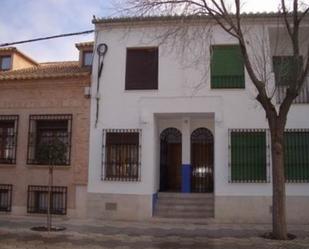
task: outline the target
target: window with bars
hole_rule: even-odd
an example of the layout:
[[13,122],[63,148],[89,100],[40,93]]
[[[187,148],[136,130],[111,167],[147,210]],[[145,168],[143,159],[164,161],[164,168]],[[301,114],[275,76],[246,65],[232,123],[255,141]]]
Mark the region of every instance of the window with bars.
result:
[[242,129],[244,130],[237,129],[229,130],[229,152],[230,182],[265,182],[269,181],[268,172],[268,167],[267,150],[269,142],[267,137],[266,130],[261,129]]
[[141,157],[140,152],[141,145],[140,147],[141,130],[124,130],[103,130],[103,169],[102,171],[104,180],[127,181],[140,181],[140,161]]
[[[28,187],[27,208],[27,212],[30,213],[47,213],[48,205],[48,191],[49,187],[45,186],[29,185]],[[67,211],[67,187],[61,186],[52,186],[51,190],[50,201],[51,213],[54,214],[62,215],[66,215]]]
[[309,129],[289,129],[285,131],[284,137],[285,149],[284,154],[285,176],[287,182],[309,182]]
[[215,89],[226,88],[245,88],[244,63],[244,61],[240,49],[239,45],[215,45],[211,47],[211,88]]
[[71,146],[72,114],[60,114],[58,115],[30,115],[29,127],[28,150],[27,164],[50,165],[70,165]]
[[12,190],[13,186],[10,184],[0,184],[0,211],[9,212],[11,211],[12,201]]
[[147,90],[158,89],[158,48],[127,48],[126,67],[125,90]]
[[0,115],[0,163],[7,164],[15,164],[16,162],[16,155],[17,139],[18,117],[17,115]]
[[[300,74],[303,66],[303,56],[296,57],[290,56],[273,56],[273,69],[275,77],[275,82],[277,90],[277,103],[281,103],[285,97],[287,88],[292,85],[295,84],[299,74]],[[309,82],[306,78],[304,84],[299,93],[299,94],[294,101],[294,103],[309,103]]]

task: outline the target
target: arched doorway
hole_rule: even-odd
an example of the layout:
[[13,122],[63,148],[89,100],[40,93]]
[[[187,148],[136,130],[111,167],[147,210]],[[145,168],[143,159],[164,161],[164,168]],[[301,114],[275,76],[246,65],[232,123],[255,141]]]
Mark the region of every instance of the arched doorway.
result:
[[192,168],[191,183],[191,192],[213,192],[213,185],[214,167],[213,163],[214,155],[214,142],[213,135],[209,129],[203,128],[198,128],[192,132],[191,137],[191,164]]
[[181,187],[181,142],[182,138],[181,133],[178,129],[174,128],[167,128],[161,132],[160,137],[160,191],[172,191],[176,192],[180,191]]

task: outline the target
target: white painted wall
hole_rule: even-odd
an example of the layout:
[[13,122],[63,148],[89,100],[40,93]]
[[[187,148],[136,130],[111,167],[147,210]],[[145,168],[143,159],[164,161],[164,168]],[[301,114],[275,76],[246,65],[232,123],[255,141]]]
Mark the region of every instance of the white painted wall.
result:
[[[200,127],[207,127],[213,132],[215,139],[215,194],[219,196],[271,196],[271,183],[249,184],[228,183],[228,129],[235,128],[267,128],[267,121],[263,110],[254,99],[256,93],[246,73],[246,89],[235,90],[237,89],[216,90],[210,89],[209,61],[210,62],[209,44],[228,44],[235,43],[234,39],[218,28],[212,30],[212,36],[205,39],[202,46],[199,39],[193,39],[185,51],[181,53],[182,44],[181,39],[160,44],[155,35],[169,27],[163,25],[153,26],[135,26],[127,27],[123,24],[113,26],[96,25],[97,33],[96,44],[107,43],[109,50],[105,57],[103,73],[100,82],[100,109],[98,127],[94,127],[95,112],[96,108],[95,99],[96,93],[97,55],[95,55],[94,62],[91,107],[90,156],[88,192],[124,194],[153,194],[158,189],[159,167],[159,135],[162,130],[172,125],[180,130],[184,129],[182,122],[184,118],[199,115],[190,121],[190,130]],[[141,182],[109,182],[101,180],[102,130],[111,128],[137,128],[142,129],[142,135]],[[144,46],[159,46],[159,90],[151,90],[125,91],[125,75],[126,47],[141,47]],[[287,128],[309,128],[309,105],[303,104],[293,105],[288,117]],[[257,43],[256,47],[254,41],[256,36],[265,37],[265,41],[269,41],[268,32],[265,36],[265,25],[250,26],[247,31],[248,39],[252,37],[250,54],[257,57],[262,54]],[[287,184],[287,195],[309,195],[308,184]],[[158,116],[163,116],[177,117],[158,121]],[[273,85],[273,75],[270,73],[270,90]],[[214,120],[207,118],[210,113],[214,113]],[[190,159],[186,155],[182,160],[186,162]],[[271,61],[266,66],[271,72]],[[271,51],[268,45],[265,50]],[[203,58],[197,58],[200,54]]]

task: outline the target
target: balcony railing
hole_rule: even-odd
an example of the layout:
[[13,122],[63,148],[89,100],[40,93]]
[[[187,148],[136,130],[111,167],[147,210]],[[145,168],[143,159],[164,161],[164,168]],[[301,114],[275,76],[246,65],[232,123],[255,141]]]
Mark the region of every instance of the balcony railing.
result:
[[[303,86],[299,93],[299,94],[293,102],[295,104],[302,104],[309,103],[309,79],[308,77],[306,81],[305,81]],[[286,95],[287,86],[277,86],[277,102],[278,104],[282,103]]]

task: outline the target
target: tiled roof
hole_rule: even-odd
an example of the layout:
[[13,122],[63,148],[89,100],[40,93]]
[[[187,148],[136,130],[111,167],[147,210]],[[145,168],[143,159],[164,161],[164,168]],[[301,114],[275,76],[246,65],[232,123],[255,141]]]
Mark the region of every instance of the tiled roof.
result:
[[93,47],[94,43],[93,41],[88,41],[90,42],[85,42],[77,43],[75,44],[76,48],[80,49],[79,48],[89,47]]
[[6,71],[0,72],[0,81],[9,80],[18,80],[35,79],[54,78],[65,77],[69,77],[86,76],[91,74],[91,68],[87,67],[80,67],[79,62],[77,61],[69,61],[65,62],[55,62],[41,63],[36,66],[31,67],[22,69]]
[[[164,15],[160,16],[129,16],[125,17],[103,18],[94,18],[91,23],[97,24],[101,23],[106,24],[120,23],[137,22],[143,22],[164,21],[191,20],[205,20],[214,19],[210,16],[206,15]],[[249,12],[251,13],[243,13],[241,16],[245,18],[274,18],[280,16],[278,15],[281,15],[276,12],[261,12],[253,13]]]
[[11,51],[9,52],[13,51],[17,51],[17,48],[15,47],[1,47],[0,49],[0,53],[2,51]]
[[22,52],[15,47],[0,47],[0,53],[5,52],[16,53],[23,57],[31,63],[35,65],[38,65],[38,63],[27,55]]

